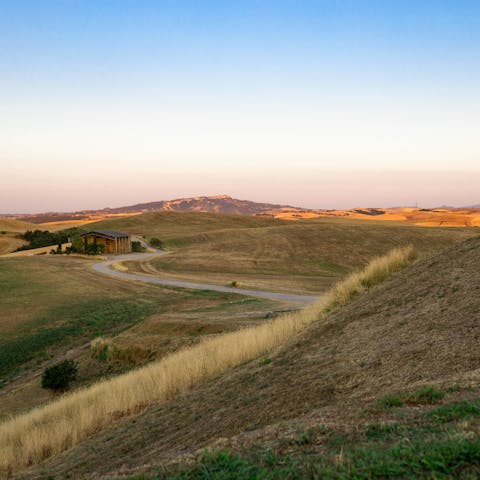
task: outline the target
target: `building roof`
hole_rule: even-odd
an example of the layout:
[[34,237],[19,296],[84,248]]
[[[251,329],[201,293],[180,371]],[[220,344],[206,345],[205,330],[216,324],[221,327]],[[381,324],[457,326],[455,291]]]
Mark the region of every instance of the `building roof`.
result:
[[94,230],[80,235],[82,236],[82,237],[90,235],[95,235],[114,239],[119,238],[130,237],[130,234],[114,230]]

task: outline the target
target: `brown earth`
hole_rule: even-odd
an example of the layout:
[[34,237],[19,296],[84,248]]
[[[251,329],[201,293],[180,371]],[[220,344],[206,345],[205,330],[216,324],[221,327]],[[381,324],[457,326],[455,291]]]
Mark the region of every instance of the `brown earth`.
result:
[[244,443],[249,438],[265,443],[279,432],[276,424],[287,425],[300,419],[319,426],[324,423],[355,428],[366,420],[365,407],[387,394],[408,389],[427,383],[441,388],[454,387],[478,387],[480,383],[480,354],[478,350],[480,335],[480,237],[475,237],[416,264],[360,297],[342,310],[313,325],[267,359],[257,359],[197,388],[165,405],[153,406],[140,415],[122,420],[109,430],[92,437],[75,448],[24,474],[23,478],[66,477],[81,478],[134,469],[148,469],[210,445],[233,444],[240,438]]

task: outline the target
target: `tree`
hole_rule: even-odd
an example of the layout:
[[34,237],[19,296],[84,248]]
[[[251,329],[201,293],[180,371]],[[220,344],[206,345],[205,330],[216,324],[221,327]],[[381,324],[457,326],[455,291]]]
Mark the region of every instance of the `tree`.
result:
[[67,390],[69,387],[71,382],[75,380],[77,375],[77,364],[72,360],[66,360],[51,367],[46,368],[42,376],[41,383],[41,388],[50,389],[57,391],[62,390]]
[[162,248],[163,246],[163,242],[159,239],[155,237],[152,237],[150,240],[150,245],[155,248]]
[[140,241],[133,241],[132,240],[131,245],[132,252],[144,252],[145,250],[145,249]]

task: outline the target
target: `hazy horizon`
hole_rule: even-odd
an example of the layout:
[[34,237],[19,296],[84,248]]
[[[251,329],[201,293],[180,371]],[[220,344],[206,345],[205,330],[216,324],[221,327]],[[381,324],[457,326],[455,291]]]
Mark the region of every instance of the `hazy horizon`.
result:
[[1,167],[0,214],[97,209],[161,200],[224,193],[236,198],[314,208],[415,205],[428,208],[441,205],[464,206],[480,203],[480,144],[478,137],[480,118],[480,4],[472,1],[418,2],[347,1],[253,1],[232,2],[157,1],[80,2],[27,0],[0,4],[0,161]]

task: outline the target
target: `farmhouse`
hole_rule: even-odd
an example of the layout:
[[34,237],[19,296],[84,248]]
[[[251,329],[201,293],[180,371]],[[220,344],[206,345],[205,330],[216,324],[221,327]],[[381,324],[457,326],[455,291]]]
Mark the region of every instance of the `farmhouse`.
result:
[[85,247],[90,244],[101,244],[105,246],[105,253],[110,254],[120,254],[129,253],[132,251],[131,246],[131,238],[129,234],[113,230],[95,230],[81,235],[84,239]]

